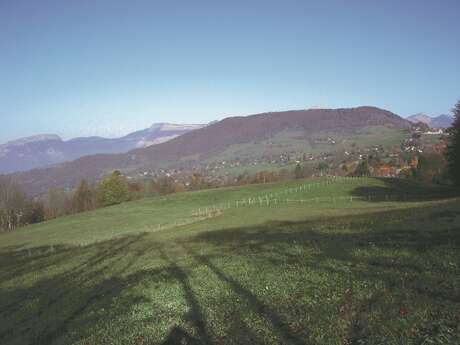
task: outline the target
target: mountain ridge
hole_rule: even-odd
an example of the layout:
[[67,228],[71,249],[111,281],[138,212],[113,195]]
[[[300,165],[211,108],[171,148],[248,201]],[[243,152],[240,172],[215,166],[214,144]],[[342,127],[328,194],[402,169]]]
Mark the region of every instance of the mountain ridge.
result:
[[39,194],[47,191],[49,187],[73,187],[83,178],[90,180],[97,180],[114,170],[120,170],[126,172],[142,171],[170,166],[186,166],[197,163],[216,156],[232,145],[249,144],[256,141],[266,140],[285,130],[299,129],[307,136],[322,130],[346,131],[350,133],[357,128],[369,126],[381,126],[390,127],[400,130],[411,128],[412,124],[408,121],[391,112],[374,107],[362,107],[343,109],[320,109],[298,110],[229,117],[205,127],[190,131],[167,142],[144,148],[138,148],[122,154],[101,154],[82,157],[74,161],[61,164],[44,169],[37,169],[12,175],[31,193]]
[[443,114],[436,116],[430,116],[425,113],[417,113],[406,118],[409,122],[416,123],[421,122],[427,125],[432,128],[447,128],[451,126],[453,122],[453,118],[449,115]]
[[63,141],[63,140],[59,135],[55,134],[39,134],[37,135],[29,136],[11,140],[4,143],[5,144],[0,144],[0,146],[9,145],[22,145],[30,143],[48,141]]
[[10,173],[18,171],[25,171],[74,160],[87,155],[103,153],[118,153],[127,152],[136,148],[145,147],[161,143],[174,138],[191,130],[203,127],[205,125],[197,124],[187,124],[157,123],[146,129],[133,132],[118,138],[106,138],[97,136],[72,138],[68,140],[64,140],[55,134],[43,134],[22,138],[16,139],[0,145],[0,173]]

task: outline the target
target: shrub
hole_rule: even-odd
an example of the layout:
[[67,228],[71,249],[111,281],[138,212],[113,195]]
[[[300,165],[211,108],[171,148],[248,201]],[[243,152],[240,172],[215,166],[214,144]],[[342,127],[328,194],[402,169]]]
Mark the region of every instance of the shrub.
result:
[[128,183],[126,179],[119,171],[116,171],[107,177],[102,180],[98,187],[98,200],[102,206],[108,206],[118,204],[129,200],[129,190]]

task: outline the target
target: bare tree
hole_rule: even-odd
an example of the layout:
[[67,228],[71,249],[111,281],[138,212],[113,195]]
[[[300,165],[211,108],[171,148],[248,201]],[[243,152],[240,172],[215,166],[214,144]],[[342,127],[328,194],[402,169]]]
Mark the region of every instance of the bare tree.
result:
[[20,187],[16,184],[12,178],[8,177],[0,177],[0,228],[5,231],[11,231],[23,224],[24,220],[23,218],[26,212],[28,201],[27,197]]

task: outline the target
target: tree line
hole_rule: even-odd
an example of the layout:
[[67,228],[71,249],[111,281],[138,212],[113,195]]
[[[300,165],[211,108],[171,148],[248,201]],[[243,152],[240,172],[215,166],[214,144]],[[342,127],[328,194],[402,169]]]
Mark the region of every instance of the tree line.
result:
[[208,180],[199,173],[192,173],[183,182],[171,176],[164,176],[150,180],[129,181],[120,171],[115,171],[97,184],[91,184],[86,179],[81,180],[76,188],[72,190],[68,190],[61,188],[52,188],[42,197],[30,198],[12,178],[5,176],[0,176],[0,231],[12,231],[19,227],[69,215],[93,210],[147,197],[171,194],[181,192],[229,186],[242,185],[257,183],[267,183],[293,178],[285,171],[279,172],[263,171],[252,174],[246,172],[241,174],[236,178],[224,182]]
[[11,231],[23,225],[35,223],[43,221],[45,216],[43,206],[39,201],[29,199],[22,189],[9,177],[2,177],[0,180],[0,230],[7,231]]
[[125,178],[118,171],[103,179],[99,185],[95,187],[91,186],[86,180],[81,180],[77,188],[72,191],[67,191],[63,189],[52,189],[45,195],[39,198],[30,198],[12,178],[7,176],[0,176],[0,231],[12,231],[19,227],[31,224],[37,223],[66,215],[83,212],[95,209],[99,207],[107,206],[130,200],[129,186]]
[[[252,174],[245,172],[241,174],[235,179],[231,179],[224,181],[214,181],[207,179],[197,172],[188,176],[186,183],[171,176],[164,176],[153,180],[139,181],[129,181],[121,172],[116,171],[102,179],[98,184],[92,184],[83,179],[74,190],[52,189],[45,195],[39,198],[30,198],[12,178],[7,176],[0,176],[0,231],[12,231],[19,227],[40,222],[67,215],[88,211],[150,196],[163,195],[186,191],[228,186],[275,182],[295,178],[301,178],[331,173],[327,164],[321,161],[316,168],[307,168],[298,163],[291,172],[285,169],[277,172],[271,171],[262,171]],[[413,169],[401,177],[412,178],[426,182],[437,182],[450,183],[460,189],[460,100],[453,109],[454,119],[453,125],[449,130],[448,144],[445,153],[445,157],[433,154],[424,154],[416,156],[416,164]],[[380,163],[377,157],[370,157],[360,163],[349,172],[346,168],[340,173],[346,176],[371,176],[371,165]]]

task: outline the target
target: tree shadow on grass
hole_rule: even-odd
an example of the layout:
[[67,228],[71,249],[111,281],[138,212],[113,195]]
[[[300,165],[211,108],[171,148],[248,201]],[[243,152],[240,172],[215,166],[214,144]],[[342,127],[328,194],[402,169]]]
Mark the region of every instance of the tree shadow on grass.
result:
[[352,191],[352,195],[370,201],[378,202],[385,201],[430,201],[451,198],[459,195],[457,191],[449,187],[445,186],[423,184],[412,180],[393,178],[379,178],[377,179],[384,182],[384,186],[361,186],[356,188]]
[[[9,270],[1,273],[6,282],[29,277],[36,273],[41,279],[30,286],[22,287],[0,288],[0,344],[55,344],[72,343],[93,336],[89,332],[95,324],[104,325],[120,316],[129,315],[131,309],[138,304],[152,304],[153,308],[157,303],[142,295],[132,295],[128,293],[130,287],[141,284],[149,286],[157,281],[167,284],[179,283],[190,311],[185,316],[186,322],[191,323],[196,331],[196,337],[180,325],[176,325],[165,339],[164,344],[212,344],[200,304],[194,294],[188,278],[188,270],[179,266],[161,247],[144,239],[145,234],[111,240],[83,247],[56,247],[52,253],[48,251],[48,247],[35,248],[30,255],[28,250],[7,253],[2,251],[1,256],[7,261]],[[141,269],[136,265],[138,260],[152,251],[154,256],[163,260],[158,269]],[[148,318],[141,322],[150,323]],[[147,339],[143,343],[150,344]]]
[[[184,247],[189,254],[199,263],[206,266],[208,268],[220,279],[229,285],[234,292],[243,299],[246,300],[253,310],[253,311],[269,320],[273,327],[274,332],[282,339],[284,344],[305,344],[304,339],[300,337],[291,331],[287,323],[279,315],[276,311],[257,297],[258,296],[246,288],[235,279],[230,276],[213,264],[211,260],[206,256],[197,254],[194,250],[189,247]],[[238,327],[241,331],[242,325],[246,329],[245,333],[247,337],[256,340],[256,336],[250,333],[248,327],[244,323],[240,322]]]
[[[352,246],[356,248],[374,246],[392,249],[405,249],[413,251],[424,251],[439,246],[447,245],[460,247],[460,230],[449,226],[451,222],[457,220],[460,227],[460,202],[455,200],[434,206],[422,206],[399,210],[388,210],[355,215],[332,217],[322,217],[301,221],[272,221],[260,226],[243,227],[203,233],[191,238],[195,242],[209,243],[221,250],[229,250],[244,253],[249,248],[251,252],[265,252],[270,255],[266,250],[280,244],[316,244],[321,246],[322,251],[334,257],[343,257],[348,259],[352,253],[347,250]],[[328,247],[333,244],[333,248]]]
[[[54,287],[63,287],[72,281],[79,280],[79,284],[87,282],[98,276],[111,265],[123,258],[122,254],[129,246],[137,241],[141,236],[134,238],[126,238],[108,241],[100,244],[95,244],[84,248],[59,246],[51,252],[48,247],[41,247],[24,250],[14,253],[11,257],[7,253],[2,255],[1,261],[8,260],[9,264],[10,270],[5,270],[0,276],[3,282],[7,282],[13,279],[19,279],[23,276],[31,273],[38,274],[42,272],[44,273],[65,263],[77,262],[78,263],[66,271],[55,275],[50,278],[46,282],[42,282],[40,288],[35,290],[34,297],[39,297],[46,296],[49,300],[49,304],[52,305],[60,300],[65,294],[65,289],[61,292]],[[22,307],[22,301],[30,295],[26,290],[23,295],[18,291],[14,289],[13,296],[2,294],[0,301],[6,300],[10,302],[3,305],[2,314],[12,312]],[[79,261],[82,256],[83,260]]]
[[[255,329],[244,321],[240,310],[235,310],[235,318],[227,319],[228,339],[217,341],[215,325],[208,322],[204,308],[214,308],[197,299],[189,272],[198,263],[227,285],[253,311],[267,321],[275,335],[285,343],[305,344],[309,331],[306,327],[300,334],[291,329],[291,323],[296,317],[295,312],[282,315],[257,292],[252,291],[234,276],[215,263],[214,259],[223,255],[256,258],[275,267],[279,265],[307,265],[323,272],[343,274],[338,267],[328,264],[333,260],[345,263],[350,267],[349,280],[383,281],[390,289],[411,291],[426,298],[460,306],[460,294],[457,287],[425,285],[410,280],[428,269],[439,270],[438,266],[427,268],[417,260],[411,260],[433,250],[460,251],[460,228],[452,225],[452,213],[459,210],[459,203],[448,201],[439,206],[439,210],[425,207],[333,218],[319,218],[296,222],[272,222],[256,227],[237,228],[199,234],[173,243],[181,246],[194,260],[180,265],[170,252],[145,240],[144,235],[126,237],[79,248],[55,247],[52,253],[46,247],[37,249],[29,256],[28,250],[11,253],[0,252],[0,262],[8,262],[7,269],[0,272],[0,276],[8,283],[17,278],[19,282],[35,272],[40,279],[20,288],[0,288],[0,344],[49,344],[73,343],[91,336],[91,326],[108,324],[116,316],[129,314],[135,305],[141,303],[156,303],[145,296],[125,293],[134,284],[149,284],[158,280],[179,284],[188,308],[184,317],[186,325],[179,319],[164,339],[163,344],[262,343]],[[348,335],[348,343],[356,343],[371,336],[366,325],[366,317],[383,296],[376,294],[359,302],[353,315]],[[145,269],[135,264],[152,250],[162,263],[159,268]],[[378,250],[399,250],[409,254],[406,260],[396,260],[381,254]],[[318,248],[310,256],[304,256],[290,250],[290,246]],[[376,248],[375,256],[357,255],[355,250]],[[444,276],[449,284],[452,274]],[[226,301],[225,308],[232,308]],[[220,315],[228,315],[226,310]],[[100,313],[103,308],[108,312]]]
[[161,344],[164,345],[198,345],[203,344],[201,341],[192,336],[186,331],[181,327],[177,326],[174,326],[172,330],[171,330],[166,338]]
[[[275,267],[281,265],[308,266],[321,273],[345,276],[351,281],[370,281],[378,285],[382,283],[389,289],[401,295],[408,295],[430,301],[432,307],[445,305],[460,306],[460,289],[455,283],[460,272],[458,268],[445,272],[445,263],[440,260],[436,261],[436,255],[442,255],[447,251],[451,254],[460,253],[460,203],[456,201],[448,201],[439,205],[437,210],[431,207],[417,207],[405,210],[390,210],[354,216],[342,216],[334,218],[323,218],[294,222],[272,222],[262,226],[230,229],[200,234],[182,244],[187,247],[193,246],[198,248],[211,245],[213,249],[205,256],[197,255],[191,251],[198,262],[207,266],[219,277],[230,285],[234,291],[248,299],[253,308],[271,320],[274,328],[278,330],[284,339],[291,340],[284,322],[269,309],[265,309],[262,301],[245,289],[234,279],[228,276],[212,263],[210,258],[224,255],[235,256],[248,256],[248,260],[264,260]],[[348,343],[365,340],[372,335],[367,328],[367,317],[372,311],[374,305],[385,298],[384,291],[366,299],[356,307],[347,339]],[[317,248],[308,255],[299,255],[297,251],[291,251],[290,247]],[[458,254],[453,260],[453,264],[459,260]],[[341,271],[340,267],[346,267],[347,271]],[[400,297],[402,303],[408,298]]]
[[183,329],[177,326],[172,329],[169,335],[163,344],[181,344],[185,341],[185,344],[212,344],[211,338],[208,332],[202,311],[199,303],[192,290],[187,273],[169,257],[164,249],[159,248],[160,257],[166,262],[174,278],[178,280],[184,292],[187,303],[190,308],[190,312],[185,316],[188,321],[192,322],[196,329],[198,334],[198,339],[194,338]]
[[[98,320],[97,310],[110,310],[109,316],[105,313],[99,317],[108,318],[125,313],[134,305],[145,300],[140,296],[128,296],[120,303],[113,304],[113,300],[118,297],[125,287],[139,282],[152,272],[140,272],[132,274],[126,274],[135,263],[140,253],[130,251],[130,247],[141,240],[141,236],[123,238],[95,244],[81,248],[59,248],[52,254],[43,254],[42,248],[35,248],[36,256],[29,257],[27,251],[11,255],[17,262],[10,262],[11,269],[5,277],[12,280],[15,274],[19,277],[33,274],[37,269],[37,276],[41,271],[46,276],[47,271],[65,264],[70,265],[65,270],[50,274],[47,278],[43,278],[29,287],[4,289],[0,290],[0,343],[5,344],[11,343],[50,344],[58,342],[61,337],[68,336],[73,323],[77,320],[79,325],[91,325]],[[83,338],[85,334],[77,334],[78,338]],[[28,263],[24,261],[24,256],[29,259]]]

